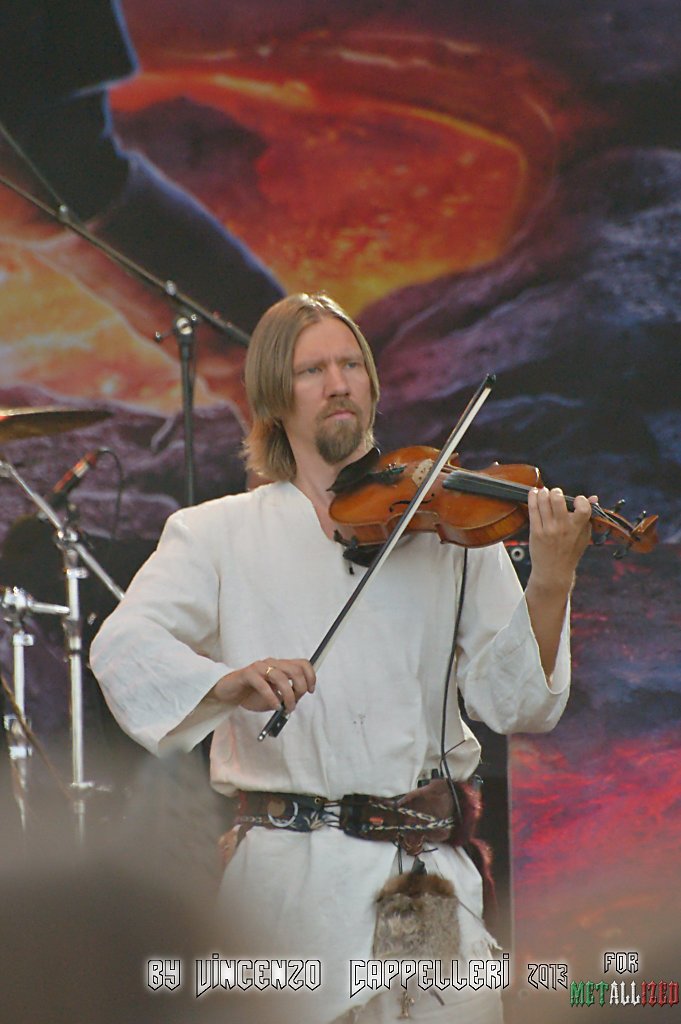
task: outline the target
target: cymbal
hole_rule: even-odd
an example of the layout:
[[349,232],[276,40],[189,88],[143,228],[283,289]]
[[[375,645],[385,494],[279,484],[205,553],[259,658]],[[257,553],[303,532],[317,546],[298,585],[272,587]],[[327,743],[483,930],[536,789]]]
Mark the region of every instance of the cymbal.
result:
[[111,416],[111,412],[100,409],[78,409],[54,406],[56,407],[31,407],[8,409],[0,409],[0,443],[10,441],[54,434],[86,427]]

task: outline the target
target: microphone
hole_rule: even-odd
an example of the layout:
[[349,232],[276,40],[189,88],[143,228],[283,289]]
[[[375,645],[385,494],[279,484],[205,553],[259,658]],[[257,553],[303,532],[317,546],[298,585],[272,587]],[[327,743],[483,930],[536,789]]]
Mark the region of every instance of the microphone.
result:
[[65,504],[70,494],[80,483],[90,469],[95,467],[104,449],[96,449],[88,452],[66,472],[49,493],[45,499],[55,510]]

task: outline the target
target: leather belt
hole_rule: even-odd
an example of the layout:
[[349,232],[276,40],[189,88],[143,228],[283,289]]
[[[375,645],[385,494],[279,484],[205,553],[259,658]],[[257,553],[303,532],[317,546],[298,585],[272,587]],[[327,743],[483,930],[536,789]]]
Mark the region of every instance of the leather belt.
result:
[[437,779],[405,795],[391,798],[360,794],[348,794],[340,800],[331,800],[317,795],[252,791],[238,791],[238,811],[235,824],[245,830],[253,826],[307,832],[326,826],[340,828],[345,834],[362,839],[393,842],[412,855],[420,853],[426,843],[442,842],[454,845],[466,845],[472,838],[480,810],[480,798],[474,787],[466,783],[454,783],[455,798],[446,780]]

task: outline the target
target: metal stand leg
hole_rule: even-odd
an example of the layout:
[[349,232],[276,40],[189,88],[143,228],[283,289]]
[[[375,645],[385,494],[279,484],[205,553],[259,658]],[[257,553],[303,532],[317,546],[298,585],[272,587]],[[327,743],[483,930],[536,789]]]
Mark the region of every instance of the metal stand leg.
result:
[[74,805],[77,839],[82,843],[85,838],[85,794],[94,788],[94,782],[84,780],[83,676],[82,659],[82,629],[79,588],[80,581],[88,576],[87,570],[79,565],[77,552],[72,545],[78,540],[75,531],[67,527],[66,531],[58,533],[58,540],[63,552],[68,604],[68,613],[63,622],[69,665],[70,687],[72,786],[75,795]]
[[[28,737],[25,733],[22,723],[17,715],[11,712],[4,716],[4,725],[7,735],[8,747],[11,764],[14,791],[19,810],[22,831],[26,834],[28,811],[28,763],[33,751]],[[15,613],[13,617],[13,681],[15,702],[23,720],[25,720],[25,667],[24,660],[25,648],[34,645],[34,637],[25,632],[19,616]]]
[[34,645],[34,636],[24,630],[24,617],[30,611],[38,611],[43,613],[65,615],[69,610],[64,606],[38,603],[18,587],[4,590],[0,602],[3,616],[12,629],[14,710],[4,716],[3,724],[6,731],[16,799],[19,807],[22,830],[25,834],[27,829],[28,809],[29,759],[33,753],[31,741],[23,723],[28,724],[26,716],[25,673],[25,649]]

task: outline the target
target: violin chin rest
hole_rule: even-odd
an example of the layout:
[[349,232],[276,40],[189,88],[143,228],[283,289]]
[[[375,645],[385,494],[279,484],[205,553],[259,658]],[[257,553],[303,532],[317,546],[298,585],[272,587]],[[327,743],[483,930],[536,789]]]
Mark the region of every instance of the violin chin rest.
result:
[[374,446],[362,457],[344,467],[340,472],[329,490],[335,494],[351,490],[363,481],[366,476],[371,472],[381,456],[380,450]]

